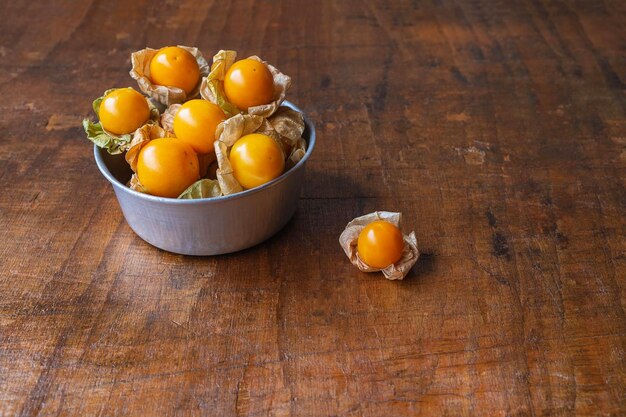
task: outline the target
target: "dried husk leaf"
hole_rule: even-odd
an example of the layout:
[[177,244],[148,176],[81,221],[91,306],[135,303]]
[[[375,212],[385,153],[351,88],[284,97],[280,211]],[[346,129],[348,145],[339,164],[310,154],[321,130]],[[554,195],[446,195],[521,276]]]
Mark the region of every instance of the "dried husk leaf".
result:
[[195,199],[216,197],[222,195],[221,189],[219,185],[218,181],[209,179],[202,179],[197,181],[185,190],[178,198],[181,199]]
[[404,248],[400,260],[393,264],[383,269],[373,268],[363,262],[358,256],[357,247],[358,237],[361,231],[370,223],[377,220],[383,220],[393,224],[400,228],[401,224],[401,213],[381,211],[376,211],[356,218],[347,224],[339,239],[340,244],[352,264],[356,266],[363,272],[373,272],[382,271],[386,279],[393,280],[401,280],[405,277],[416,262],[419,257],[419,252],[417,246],[417,242],[414,231],[407,235],[403,234]]
[[285,155],[289,155],[286,162],[286,168],[289,169],[297,163],[303,157],[306,152],[306,143],[302,137],[305,126],[303,114],[286,106],[280,106],[277,111],[267,119],[273,129],[278,135]]
[[213,58],[213,63],[210,72],[207,77],[203,79],[200,89],[200,93],[203,98],[216,104],[228,115],[231,116],[242,112],[235,106],[227,101],[223,87],[223,82],[226,72],[235,61],[237,55],[235,51],[227,50],[220,50]]
[[[151,48],[147,48],[132,53],[131,58],[132,68],[130,72],[131,77],[136,80],[142,92],[157,101],[167,106],[177,103],[182,103],[198,96],[201,83],[200,80],[193,91],[188,94],[183,90],[176,87],[153,84],[150,78],[150,63],[152,59],[158,51]],[[201,80],[209,74],[210,68],[208,63],[198,48],[179,45],[177,46],[188,51],[195,57],[199,67]]]
[[263,134],[272,138],[280,145],[282,150],[285,155],[289,154],[290,148],[282,142],[280,134],[274,130],[271,124],[268,120],[264,118],[262,123],[260,127],[253,133],[258,133]]
[[289,140],[292,145],[299,139],[301,138],[305,127],[304,118],[301,113],[287,106],[280,106],[277,110],[268,120],[271,124],[274,130],[280,134],[285,140]]
[[133,172],[137,172],[137,162],[140,151],[147,143],[154,139],[168,137],[167,132],[159,126],[154,124],[148,124],[136,130],[133,135],[132,141],[131,141],[125,156],[126,161],[130,166]]
[[263,117],[244,114],[239,114],[224,121],[217,126],[215,135],[218,141],[230,148],[242,136],[256,132],[260,128],[264,121]]
[[299,138],[292,150],[291,154],[286,162],[286,169],[290,169],[294,166],[303,158],[306,153],[306,142],[303,138]]
[[143,193],[147,193],[147,189],[141,184],[136,173],[133,173],[130,180],[128,184],[127,183],[128,187],[135,191]]
[[277,111],[284,99],[291,84],[291,78],[281,72],[275,67],[256,56],[251,56],[247,59],[253,59],[266,65],[272,74],[274,83],[274,98],[272,102],[262,105],[250,107],[247,109],[239,109],[227,100],[223,88],[223,81],[226,73],[235,61],[238,54],[234,51],[226,50],[221,50],[214,56],[210,74],[204,79],[200,88],[200,93],[202,97],[220,106],[227,114],[232,115],[242,112],[268,118]]
[[161,125],[168,133],[170,135],[173,137],[175,136],[174,131],[174,119],[178,111],[182,105],[180,104],[173,104],[168,106],[162,114],[160,119]]
[[216,171],[216,176],[223,194],[224,195],[228,195],[237,193],[243,191],[243,187],[241,185],[235,178],[228,156],[229,149],[222,141],[215,141],[215,151],[218,163],[218,168]]
[[[83,119],[83,127],[88,139],[100,148],[106,149],[109,154],[119,154],[125,152],[130,145],[133,135],[129,134],[119,135],[114,134],[106,130],[100,122],[94,123],[87,119]],[[145,123],[157,123],[159,118],[159,113],[157,108],[147,98],[146,100],[150,109],[150,119]],[[99,111],[100,105],[105,96],[116,89],[107,90],[99,97],[92,102],[92,107],[97,117],[99,117]]]

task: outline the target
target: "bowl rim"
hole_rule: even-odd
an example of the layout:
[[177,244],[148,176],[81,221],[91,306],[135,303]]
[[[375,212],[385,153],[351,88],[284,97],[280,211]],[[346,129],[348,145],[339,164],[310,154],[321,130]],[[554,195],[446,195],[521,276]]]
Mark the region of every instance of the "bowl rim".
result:
[[133,190],[115,178],[108,168],[101,155],[104,150],[94,144],[94,155],[96,163],[101,173],[114,187],[138,198],[150,201],[171,204],[179,204],[190,205],[199,204],[216,203],[239,199],[265,190],[272,187],[285,180],[296,171],[302,168],[311,155],[316,143],[316,131],[313,123],[301,109],[290,101],[284,100],[283,104],[303,114],[305,126],[309,131],[309,137],[306,138],[307,144],[307,149],[305,154],[300,161],[290,169],[275,179],[260,186],[230,195],[207,198],[193,199],[184,199],[160,197],[140,192]]

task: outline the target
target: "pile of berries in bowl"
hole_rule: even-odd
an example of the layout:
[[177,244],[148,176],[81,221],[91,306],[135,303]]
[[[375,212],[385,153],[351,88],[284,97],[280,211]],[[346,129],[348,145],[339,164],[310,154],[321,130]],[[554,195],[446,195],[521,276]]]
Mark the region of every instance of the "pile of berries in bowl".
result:
[[137,82],[140,92],[130,87],[109,90],[94,101],[93,108],[99,120],[96,124],[88,119],[83,122],[87,138],[93,142],[96,161],[102,174],[111,182],[127,222],[140,237],[159,248],[178,253],[196,255],[212,255],[244,249],[265,240],[283,227],[294,213],[303,181],[305,164],[315,145],[315,128],[295,105],[285,100],[292,79],[256,56],[238,60],[235,51],[218,51],[210,66],[197,48],[175,46],[156,50],[148,48],[133,53],[131,75]]

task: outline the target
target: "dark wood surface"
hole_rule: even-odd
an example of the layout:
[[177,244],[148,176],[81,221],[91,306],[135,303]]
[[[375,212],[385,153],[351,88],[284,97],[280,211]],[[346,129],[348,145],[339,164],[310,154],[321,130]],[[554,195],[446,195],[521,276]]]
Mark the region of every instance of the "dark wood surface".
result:
[[[626,415],[626,180],[626,2],[621,0],[417,1],[103,1],[2,1],[0,9],[0,415],[293,415],[390,416],[394,415],[605,416]],[[202,258],[178,256],[155,249],[136,236],[125,222],[110,186],[96,169],[91,148],[78,124],[90,111],[90,102],[108,87],[134,85],[128,74],[130,52],[147,46],[158,47],[176,43],[199,46],[209,58],[220,48],[237,49],[243,56],[258,54],[294,78],[289,96],[318,124],[318,145],[310,162],[298,212],[284,230],[264,244],[236,254]],[[403,211],[406,228],[415,230],[423,256],[404,282],[389,282],[380,275],[361,273],[348,262],[336,241],[347,221],[373,210]]]

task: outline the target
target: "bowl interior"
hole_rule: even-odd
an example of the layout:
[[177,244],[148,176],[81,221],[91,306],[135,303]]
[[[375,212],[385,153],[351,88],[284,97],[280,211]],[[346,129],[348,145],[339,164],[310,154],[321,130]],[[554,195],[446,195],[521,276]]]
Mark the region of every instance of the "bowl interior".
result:
[[113,177],[122,184],[127,184],[132,176],[132,171],[129,165],[124,158],[124,154],[112,155],[105,151],[100,154],[106,166]]

